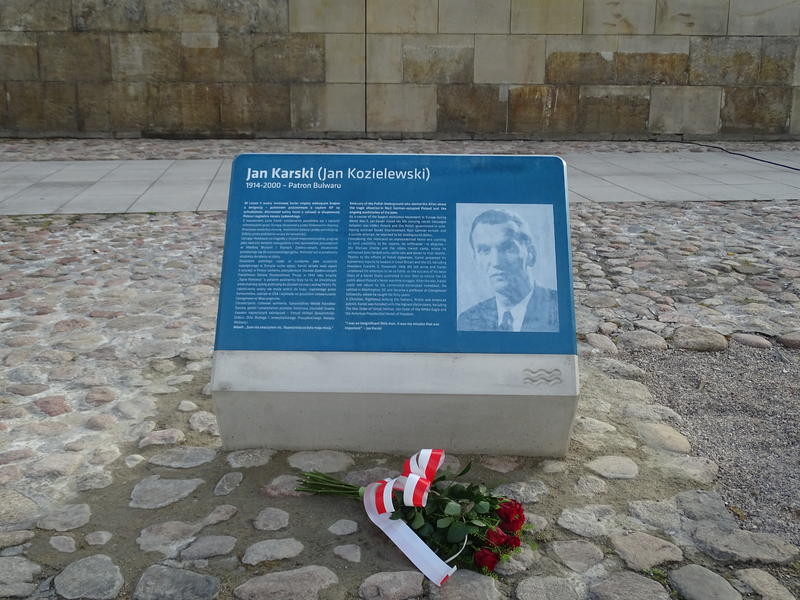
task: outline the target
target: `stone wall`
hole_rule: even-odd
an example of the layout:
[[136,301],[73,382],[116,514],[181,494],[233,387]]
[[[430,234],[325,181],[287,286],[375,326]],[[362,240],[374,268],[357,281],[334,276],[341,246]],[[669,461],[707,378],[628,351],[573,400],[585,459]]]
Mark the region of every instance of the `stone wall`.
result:
[[384,135],[644,138],[680,134],[690,137],[783,137],[800,134],[800,0],[37,0],[0,0],[0,135],[164,136]]

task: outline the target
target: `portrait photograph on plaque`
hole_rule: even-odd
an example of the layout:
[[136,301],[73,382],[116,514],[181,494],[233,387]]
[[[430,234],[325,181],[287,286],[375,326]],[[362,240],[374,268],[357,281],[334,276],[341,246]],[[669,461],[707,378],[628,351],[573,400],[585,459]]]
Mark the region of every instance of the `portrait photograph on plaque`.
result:
[[559,327],[557,286],[552,206],[548,204],[495,204],[457,203],[456,208],[457,281],[458,331],[537,332],[557,332]]

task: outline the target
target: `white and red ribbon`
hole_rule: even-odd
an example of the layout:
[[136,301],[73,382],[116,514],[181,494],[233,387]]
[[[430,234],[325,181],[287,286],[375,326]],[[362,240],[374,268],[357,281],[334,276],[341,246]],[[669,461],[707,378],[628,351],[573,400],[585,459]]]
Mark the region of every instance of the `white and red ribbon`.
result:
[[395,510],[392,496],[393,490],[402,491],[404,505],[409,506],[424,507],[427,502],[428,493],[438,469],[444,461],[444,451],[440,449],[423,449],[406,460],[401,476],[372,483],[366,487],[363,498],[365,509],[371,521],[382,530],[425,576],[438,586],[442,584],[457,570],[441,559],[425,544],[403,520],[391,520],[391,513]]

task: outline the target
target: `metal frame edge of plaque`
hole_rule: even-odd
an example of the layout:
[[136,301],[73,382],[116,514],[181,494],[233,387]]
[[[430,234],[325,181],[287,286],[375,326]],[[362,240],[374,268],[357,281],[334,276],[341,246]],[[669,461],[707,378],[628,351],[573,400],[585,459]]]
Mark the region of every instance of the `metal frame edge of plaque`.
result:
[[[261,154],[237,156],[232,170],[211,390],[223,444],[226,449],[261,447],[290,450],[327,449],[409,454],[423,447],[442,447],[451,452],[558,457],[567,452],[579,395],[565,162],[553,156],[302,154]],[[479,292],[461,298],[462,264],[468,264],[467,248],[478,254],[472,237],[478,220],[473,216],[489,204],[518,207],[524,219],[552,206],[552,251],[536,249],[549,274],[557,319],[552,327],[542,320],[528,330],[526,322],[511,331],[469,330],[460,323]],[[417,224],[439,219],[441,229],[429,229],[422,248],[446,247],[446,267],[425,262],[433,252],[420,252],[418,260],[431,269],[446,268],[445,291],[433,284],[414,298],[431,312],[411,312],[414,316],[365,317],[350,300],[360,290],[348,257],[357,255],[357,202],[370,203],[374,229],[406,227],[417,231]],[[307,313],[294,315],[278,301],[259,300],[272,285],[291,292]],[[323,259],[312,259],[315,277],[302,256],[326,256],[325,231],[340,239],[328,266]],[[279,238],[285,242],[283,254],[266,252],[254,276],[248,261]],[[326,273],[335,279],[327,292],[301,290],[303,281],[325,282]],[[255,225],[284,230],[268,240],[247,234]],[[324,293],[336,300],[330,314],[309,299]],[[287,204],[306,209],[283,226]],[[373,178],[349,180],[349,164]],[[300,286],[281,288],[293,273]],[[441,215],[416,212],[422,204]],[[545,238],[532,226],[533,235],[520,240]],[[345,206],[338,214],[329,208],[338,202]],[[402,282],[392,270],[386,282]],[[300,232],[297,221],[312,223]],[[535,283],[527,301],[538,295]],[[331,187],[310,187],[326,181]],[[399,179],[391,173],[415,176]],[[294,245],[284,240],[304,240]]]

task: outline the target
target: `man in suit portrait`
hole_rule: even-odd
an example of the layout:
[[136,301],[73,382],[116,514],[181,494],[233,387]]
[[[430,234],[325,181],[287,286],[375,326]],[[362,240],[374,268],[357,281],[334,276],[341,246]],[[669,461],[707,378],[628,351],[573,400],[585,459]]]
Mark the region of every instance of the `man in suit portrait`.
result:
[[472,221],[469,238],[474,263],[481,275],[486,278],[494,295],[470,307],[458,316],[457,331],[556,332],[559,328],[557,291],[539,286],[530,272],[537,259],[536,246],[528,224],[517,214],[503,208],[493,208],[482,212]]

